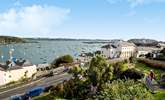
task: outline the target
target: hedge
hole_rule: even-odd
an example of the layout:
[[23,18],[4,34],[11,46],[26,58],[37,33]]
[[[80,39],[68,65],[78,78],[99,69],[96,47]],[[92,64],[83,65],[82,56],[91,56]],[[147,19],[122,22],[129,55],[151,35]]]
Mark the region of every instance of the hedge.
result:
[[138,59],[138,61],[146,64],[154,68],[163,69],[165,70],[165,61],[161,61],[148,59],[144,59],[140,58],[142,59]]

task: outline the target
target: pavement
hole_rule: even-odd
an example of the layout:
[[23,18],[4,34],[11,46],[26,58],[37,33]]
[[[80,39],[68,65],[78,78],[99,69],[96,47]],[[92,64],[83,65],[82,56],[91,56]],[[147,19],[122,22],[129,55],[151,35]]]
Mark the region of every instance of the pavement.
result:
[[42,86],[57,85],[59,83],[63,82],[64,80],[68,80],[73,76],[67,73],[62,73],[60,74],[49,77],[46,77],[31,83],[23,85],[19,87],[17,87],[3,91],[4,92],[0,92],[0,100],[9,100],[10,96],[21,94],[23,94],[27,92],[27,91],[32,89],[33,88],[37,86]]

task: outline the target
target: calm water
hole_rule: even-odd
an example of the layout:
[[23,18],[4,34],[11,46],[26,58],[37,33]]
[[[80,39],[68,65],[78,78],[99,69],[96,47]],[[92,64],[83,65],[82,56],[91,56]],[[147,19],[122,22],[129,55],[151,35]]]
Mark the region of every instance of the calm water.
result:
[[[32,63],[36,64],[41,63],[48,63],[52,62],[52,60],[60,56],[67,54],[69,54],[75,57],[75,58],[83,51],[88,52],[92,52],[96,50],[99,50],[102,45],[103,44],[86,44],[82,42],[84,41],[49,41],[43,40],[41,41],[37,41],[40,43],[34,43],[16,44],[4,45],[0,45],[0,62],[5,61],[8,59],[9,59],[9,51],[10,49],[14,49],[13,56],[14,57],[18,58],[22,58],[29,59]],[[3,56],[5,57],[2,57]]]

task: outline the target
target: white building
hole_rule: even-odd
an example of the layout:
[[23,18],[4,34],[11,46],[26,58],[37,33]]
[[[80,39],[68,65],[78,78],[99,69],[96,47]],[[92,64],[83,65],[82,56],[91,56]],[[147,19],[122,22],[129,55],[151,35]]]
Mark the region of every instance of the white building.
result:
[[120,58],[129,58],[133,56],[134,56],[134,55],[136,52],[136,45],[134,43],[124,42],[119,42],[115,45],[117,45],[118,50],[120,53]]
[[150,47],[137,47],[137,58],[141,57],[145,57],[146,54],[151,53],[156,51],[160,51],[161,49],[162,48]]
[[5,65],[2,65],[1,63],[0,68],[0,85],[4,85],[13,81],[17,81],[21,79],[22,78],[28,78],[33,77],[31,76],[37,72],[37,68],[36,65],[33,65],[27,62],[23,62],[25,63],[20,66],[16,65],[9,66]]
[[165,43],[158,43],[158,45],[156,45],[162,49],[165,48]]
[[103,56],[107,58],[125,58],[123,59],[128,58],[134,56],[135,52],[136,52],[136,48],[135,44],[127,42],[121,41],[117,42],[112,44],[110,44],[103,46],[102,45],[101,51]]
[[117,58],[118,56],[118,52],[117,47],[111,44],[106,45],[101,47],[101,52],[104,57],[112,59],[113,58]]

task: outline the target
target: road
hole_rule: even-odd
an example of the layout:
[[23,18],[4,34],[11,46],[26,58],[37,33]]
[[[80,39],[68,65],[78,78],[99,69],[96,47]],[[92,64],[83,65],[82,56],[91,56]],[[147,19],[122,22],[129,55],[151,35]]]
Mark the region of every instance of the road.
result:
[[0,100],[8,100],[10,96],[20,94],[22,94],[31,89],[35,87],[36,86],[44,86],[55,85],[64,81],[64,80],[68,80],[73,76],[67,73],[60,73],[62,74],[52,76],[52,77],[43,78],[37,81],[33,82],[29,84],[24,85],[19,87],[14,88],[1,92],[0,93]]

